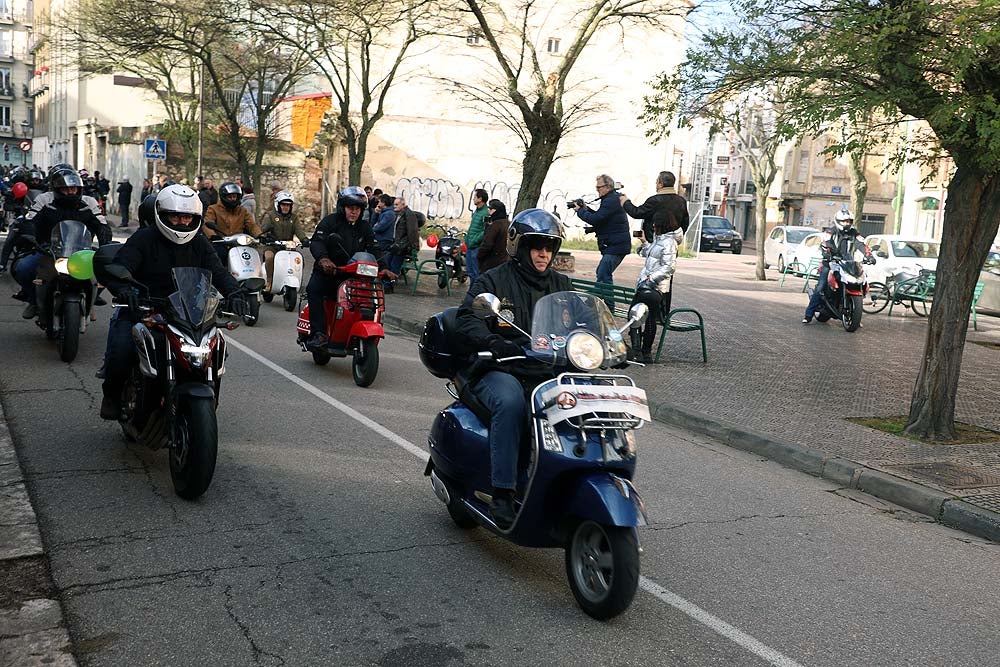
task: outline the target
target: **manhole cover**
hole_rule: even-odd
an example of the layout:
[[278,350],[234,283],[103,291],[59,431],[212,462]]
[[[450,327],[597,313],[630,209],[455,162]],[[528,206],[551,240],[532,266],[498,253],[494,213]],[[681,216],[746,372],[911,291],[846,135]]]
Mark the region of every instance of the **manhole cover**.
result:
[[1000,486],[1000,476],[990,474],[968,467],[946,462],[928,462],[900,465],[886,466],[914,477],[928,481],[938,485],[953,488],[975,488],[995,486]]
[[963,497],[962,500],[971,504],[996,512],[1000,513],[1000,493],[988,493],[972,496]]

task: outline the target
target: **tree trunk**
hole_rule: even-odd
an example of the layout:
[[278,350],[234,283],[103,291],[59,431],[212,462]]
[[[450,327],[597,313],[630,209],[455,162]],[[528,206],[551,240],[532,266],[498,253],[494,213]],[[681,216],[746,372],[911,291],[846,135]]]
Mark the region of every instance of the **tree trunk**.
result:
[[1000,219],[1000,176],[985,177],[977,171],[959,166],[948,188],[945,223],[941,243],[933,305],[929,318],[927,336],[920,369],[913,391],[906,434],[930,440],[950,440],[955,438],[954,418],[956,397],[973,293],[991,243],[996,236]]
[[514,211],[509,212],[511,216],[526,209],[537,207],[541,199],[544,182],[548,172],[554,160],[561,134],[561,129],[558,119],[544,119],[537,123],[538,128],[531,132],[531,142],[526,150],[522,165],[522,178]]
[[767,235],[766,222],[766,209],[767,195],[771,184],[759,184],[755,183],[756,190],[755,199],[755,207],[756,229],[755,235],[756,243],[756,279],[762,281],[766,280],[764,252],[764,248]]
[[851,153],[848,160],[852,188],[850,206],[858,226],[861,220],[868,189],[868,184],[865,172],[864,155],[859,155]]

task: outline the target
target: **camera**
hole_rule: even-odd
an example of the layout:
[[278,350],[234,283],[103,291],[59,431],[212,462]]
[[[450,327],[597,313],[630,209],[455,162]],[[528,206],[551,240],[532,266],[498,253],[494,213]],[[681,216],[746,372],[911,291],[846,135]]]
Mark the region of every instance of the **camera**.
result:
[[632,233],[632,237],[639,238],[643,238],[644,234],[642,230],[637,230]]
[[596,229],[592,227],[584,227],[584,233],[587,234],[596,234]]
[[583,199],[577,199],[575,200],[567,201],[566,204],[567,209],[573,209],[576,207],[582,207],[585,205]]

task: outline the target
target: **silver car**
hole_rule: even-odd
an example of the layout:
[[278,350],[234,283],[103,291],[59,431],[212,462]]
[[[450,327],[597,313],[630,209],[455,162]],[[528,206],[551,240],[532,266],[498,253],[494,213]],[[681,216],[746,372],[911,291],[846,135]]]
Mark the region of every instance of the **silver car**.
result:
[[977,311],[983,311],[1000,316],[1000,245],[989,251],[987,260],[980,275],[980,281],[984,283],[984,288],[977,305]]
[[782,225],[774,228],[765,240],[764,249],[764,256],[765,268],[776,267],[779,272],[784,271],[786,264],[791,262],[795,255],[799,245],[808,236],[819,231],[815,227],[799,226],[788,226]]

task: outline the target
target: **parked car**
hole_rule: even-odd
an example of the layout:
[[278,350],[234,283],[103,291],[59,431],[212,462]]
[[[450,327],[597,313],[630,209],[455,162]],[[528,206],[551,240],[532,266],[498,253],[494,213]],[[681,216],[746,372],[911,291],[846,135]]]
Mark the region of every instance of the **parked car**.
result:
[[989,253],[979,279],[984,283],[984,288],[977,306],[977,311],[987,311],[992,314],[1000,316],[1000,246],[995,246]]
[[932,239],[928,239],[898,235],[873,235],[866,238],[865,242],[875,256],[877,262],[866,269],[869,281],[886,283],[886,277],[894,274],[904,268],[912,268],[914,273],[918,273],[920,269],[936,270],[940,244]]
[[798,245],[809,235],[817,232],[816,228],[804,226],[790,226],[782,225],[774,228],[765,241],[764,248],[764,255],[765,269],[775,265],[779,272],[784,271],[787,260],[793,256]]
[[705,252],[711,250],[718,252],[729,250],[734,254],[741,254],[743,242],[743,238],[734,228],[731,222],[726,217],[705,215],[702,220],[700,251]]
[[826,232],[814,232],[806,236],[798,245],[791,249],[787,261],[791,265],[796,265],[796,273],[802,273],[812,259],[819,259],[821,256],[820,245],[826,236]]

